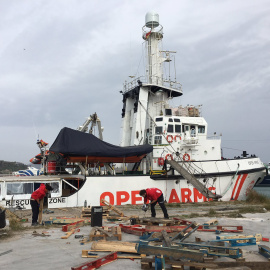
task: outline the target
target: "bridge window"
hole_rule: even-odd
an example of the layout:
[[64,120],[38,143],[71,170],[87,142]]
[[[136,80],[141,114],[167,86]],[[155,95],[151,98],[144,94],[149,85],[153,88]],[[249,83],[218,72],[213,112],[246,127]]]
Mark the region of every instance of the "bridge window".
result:
[[185,125],[184,128],[185,131],[189,131],[189,126],[187,125]]
[[156,117],[156,122],[163,121],[163,117],[158,117],[157,119]]
[[173,129],[174,126],[170,124],[168,124],[167,131],[169,133],[173,133],[174,131],[174,127]]
[[169,122],[173,122],[173,119],[171,118],[169,118]]
[[163,128],[164,127],[155,127],[155,134],[162,134]]
[[33,183],[7,183],[7,195],[27,194],[32,194],[33,190]]
[[155,136],[154,143],[156,145],[158,145],[162,143],[162,136]]
[[172,114],[172,110],[170,109],[165,109],[165,115],[167,116],[171,116]]
[[196,136],[196,131],[195,126],[191,126],[191,135],[192,137]]
[[60,192],[59,183],[60,182],[50,182],[47,184],[51,184],[49,185],[54,189],[49,193],[59,193]]
[[180,122],[180,119],[176,118],[174,118],[174,122]]
[[181,133],[181,125],[175,125],[175,132],[177,133]]
[[202,133],[200,134],[205,133],[205,126],[198,126],[198,133]]

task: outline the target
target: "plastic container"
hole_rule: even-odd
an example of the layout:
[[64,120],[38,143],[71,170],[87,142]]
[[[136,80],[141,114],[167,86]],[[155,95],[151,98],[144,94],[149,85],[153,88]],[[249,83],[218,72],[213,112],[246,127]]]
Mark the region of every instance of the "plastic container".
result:
[[94,226],[101,227],[102,227],[102,221],[103,207],[99,206],[93,206],[91,209],[91,227],[96,227]]

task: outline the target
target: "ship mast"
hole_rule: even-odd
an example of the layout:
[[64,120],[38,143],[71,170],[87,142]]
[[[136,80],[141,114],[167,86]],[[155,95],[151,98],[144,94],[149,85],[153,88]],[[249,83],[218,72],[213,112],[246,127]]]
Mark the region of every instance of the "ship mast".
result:
[[170,78],[164,79],[163,69],[164,63],[170,63],[171,54],[176,52],[164,51],[162,50],[163,28],[159,23],[159,15],[155,12],[148,12],[145,17],[145,24],[142,28],[142,36],[145,41],[146,51],[146,77],[141,76],[124,85],[123,96],[123,103],[122,116],[123,120],[122,127],[122,137],[121,146],[126,146],[141,145],[147,143],[152,144],[152,137],[154,125],[153,120],[157,115],[165,115],[165,108],[169,98],[177,97],[182,95],[181,84]]
[[162,70],[162,63],[161,52],[160,54],[162,44],[163,32],[163,27],[159,23],[159,16],[157,13],[147,12],[145,20],[145,24],[142,29],[143,33],[143,38],[146,42],[146,50],[147,66],[146,68],[147,80],[149,84],[162,84],[163,73]]

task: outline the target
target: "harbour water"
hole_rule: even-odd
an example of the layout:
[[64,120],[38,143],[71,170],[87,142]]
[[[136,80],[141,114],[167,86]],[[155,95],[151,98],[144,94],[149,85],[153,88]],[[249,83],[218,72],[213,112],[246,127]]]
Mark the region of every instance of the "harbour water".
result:
[[270,198],[270,187],[254,187],[253,190],[255,190],[257,193],[262,194]]

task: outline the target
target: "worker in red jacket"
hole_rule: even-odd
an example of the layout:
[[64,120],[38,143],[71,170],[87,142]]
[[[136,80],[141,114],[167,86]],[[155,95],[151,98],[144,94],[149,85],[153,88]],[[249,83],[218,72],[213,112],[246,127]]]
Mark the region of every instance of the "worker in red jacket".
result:
[[39,206],[40,202],[46,195],[49,191],[53,190],[53,189],[49,184],[43,185],[45,184],[41,184],[39,188],[34,191],[31,196],[30,202],[32,210],[32,226],[34,226],[38,225],[38,221],[37,223],[39,212]]
[[165,208],[164,198],[163,194],[161,190],[157,188],[147,188],[149,189],[144,189],[139,192],[140,196],[144,197],[144,204],[146,204],[148,199],[149,200],[150,200],[151,211],[151,215],[152,217],[156,217],[155,205],[158,203],[162,210],[164,215],[164,218],[168,219],[169,218],[166,207]]

